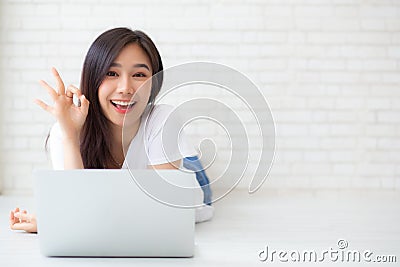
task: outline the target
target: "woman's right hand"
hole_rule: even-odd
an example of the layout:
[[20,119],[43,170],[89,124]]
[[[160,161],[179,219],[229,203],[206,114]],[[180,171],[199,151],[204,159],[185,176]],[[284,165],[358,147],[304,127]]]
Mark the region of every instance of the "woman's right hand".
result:
[[[57,82],[58,91],[52,88],[47,82],[40,80],[40,84],[48,91],[48,93],[54,102],[53,106],[48,105],[41,100],[35,98],[35,103],[37,104],[46,111],[50,113],[56,118],[59,123],[64,135],[64,138],[70,139],[79,140],[79,135],[88,113],[89,106],[89,102],[79,89],[71,85],[66,90],[64,84],[58,72],[55,68],[52,68],[52,72]],[[76,106],[73,102],[73,96],[74,94],[80,99],[80,106]]]

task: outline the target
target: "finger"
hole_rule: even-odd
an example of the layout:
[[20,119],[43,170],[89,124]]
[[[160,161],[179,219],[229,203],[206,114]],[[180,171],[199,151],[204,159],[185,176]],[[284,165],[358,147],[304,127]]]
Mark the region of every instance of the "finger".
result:
[[79,98],[81,102],[81,106],[87,113],[88,107],[89,109],[90,102],[86,99],[85,95],[81,95]]
[[10,215],[10,224],[14,224],[19,222],[20,221],[18,217],[17,219],[15,216],[15,212],[13,210]]
[[46,111],[47,111],[51,113],[52,113],[53,109],[53,108],[42,101],[38,99],[36,99],[33,101],[43,109]]
[[[80,103],[75,103],[75,101],[78,101],[82,93],[78,88],[72,85],[69,85],[66,91],[66,96],[72,98],[74,103],[79,107],[80,105]],[[74,94],[75,96],[76,99],[74,99]]]
[[10,227],[14,224],[14,212],[12,211],[10,211],[9,221]]
[[41,86],[45,88],[50,96],[53,100],[57,100],[56,99],[58,96],[57,92],[46,82],[44,80],[40,80],[39,82],[41,85]]
[[15,225],[15,224],[20,222],[20,220],[14,216],[14,211],[11,211],[10,216],[9,222],[11,230],[12,228],[13,230],[13,225]]
[[30,228],[31,226],[31,224],[29,223],[25,223],[26,222],[22,223],[16,223],[12,225],[10,225],[11,229],[14,230],[26,230]]
[[13,213],[14,213],[14,217],[15,217],[15,213],[19,212],[20,211],[19,207],[16,207]]
[[20,221],[18,217],[17,219],[15,216],[15,212],[16,213],[20,211],[19,207],[16,207],[13,213],[14,219],[14,223],[16,223]]
[[58,89],[58,93],[61,95],[64,95],[65,93],[65,86],[57,70],[53,67],[52,68],[52,72],[54,76],[56,79]]
[[72,85],[69,85],[67,89],[67,92],[69,92],[73,94],[76,94],[79,98],[82,94],[81,90],[76,87]]
[[67,97],[72,98],[73,98],[73,94],[70,90],[69,91],[67,87],[66,95]]
[[31,218],[31,216],[29,214],[21,212],[18,212],[13,215],[20,220],[22,222],[30,222]]

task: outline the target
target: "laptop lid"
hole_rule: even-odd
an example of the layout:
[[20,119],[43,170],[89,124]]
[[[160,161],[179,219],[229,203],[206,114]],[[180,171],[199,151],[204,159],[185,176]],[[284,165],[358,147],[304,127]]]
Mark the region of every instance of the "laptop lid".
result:
[[175,170],[69,170],[65,171],[49,170],[34,171],[33,175],[35,180],[35,195],[37,210],[38,231],[41,253],[47,256],[82,256],[105,257],[192,257],[194,250],[194,209],[189,207],[195,204],[194,190],[181,190],[195,187],[196,183],[194,174]]

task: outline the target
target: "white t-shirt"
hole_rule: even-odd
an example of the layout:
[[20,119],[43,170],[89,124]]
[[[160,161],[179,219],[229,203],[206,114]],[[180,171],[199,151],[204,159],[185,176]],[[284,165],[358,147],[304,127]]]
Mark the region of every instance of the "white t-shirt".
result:
[[[183,130],[179,131],[182,125],[176,116],[171,116],[174,107],[163,104],[155,105],[151,114],[149,105],[145,110],[142,116],[140,125],[137,133],[130,143],[126,157],[124,162],[122,168],[141,169],[145,169],[150,165],[155,165],[162,164],[178,160],[185,157],[197,155],[197,153],[193,146],[189,144],[188,139]],[[52,164],[54,169],[64,169],[64,155],[61,129],[58,123],[55,123],[50,131],[49,146]]]

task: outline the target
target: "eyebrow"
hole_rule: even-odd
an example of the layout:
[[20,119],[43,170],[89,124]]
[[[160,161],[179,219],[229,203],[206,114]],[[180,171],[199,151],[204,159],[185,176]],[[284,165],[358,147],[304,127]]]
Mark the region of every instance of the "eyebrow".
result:
[[[150,69],[148,65],[143,63],[139,63],[132,66],[135,68],[145,68],[150,71]],[[122,65],[118,63],[115,63],[115,62],[111,64],[111,67],[122,67]]]

